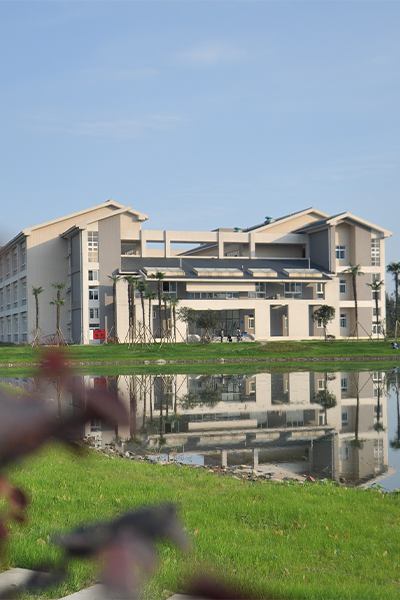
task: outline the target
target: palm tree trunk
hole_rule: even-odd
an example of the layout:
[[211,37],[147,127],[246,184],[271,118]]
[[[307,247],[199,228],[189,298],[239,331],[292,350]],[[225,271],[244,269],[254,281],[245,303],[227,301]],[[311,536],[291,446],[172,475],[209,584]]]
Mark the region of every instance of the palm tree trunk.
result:
[[355,323],[357,342],[358,340],[358,310],[357,293],[356,278],[353,274],[352,280],[355,309],[355,317],[356,325]]

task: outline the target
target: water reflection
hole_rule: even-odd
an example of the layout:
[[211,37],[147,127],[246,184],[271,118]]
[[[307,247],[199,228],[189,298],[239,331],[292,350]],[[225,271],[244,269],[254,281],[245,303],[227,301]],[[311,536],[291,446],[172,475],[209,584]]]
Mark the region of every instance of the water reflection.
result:
[[[398,373],[395,369],[388,373],[382,371],[321,373],[311,372],[267,373],[240,375],[164,375],[82,376],[85,384],[94,388],[113,388],[119,391],[126,404],[130,417],[130,426],[116,430],[95,419],[82,430],[82,436],[91,436],[102,446],[117,438],[124,441],[125,447],[149,454],[156,460],[170,460],[215,466],[247,465],[259,471],[268,472],[272,465],[280,464],[292,473],[324,477],[359,484],[371,480],[388,472],[388,446],[387,394],[390,389],[397,395],[397,414],[396,433],[390,440],[391,448],[400,447]],[[82,410],[79,401],[57,380],[19,378],[3,381],[42,393],[60,415]]]

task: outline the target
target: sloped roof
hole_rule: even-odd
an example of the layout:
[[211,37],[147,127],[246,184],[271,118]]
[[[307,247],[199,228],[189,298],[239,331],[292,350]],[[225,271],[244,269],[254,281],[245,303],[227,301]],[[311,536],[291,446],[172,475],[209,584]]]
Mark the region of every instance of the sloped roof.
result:
[[[95,211],[102,208],[113,207],[118,211],[132,214],[140,221],[148,220],[148,216],[140,212],[133,209],[129,206],[125,206],[111,199],[102,203],[80,211],[62,216],[62,217],[51,220],[22,230],[25,235],[29,235],[33,231],[60,222],[71,219],[76,219],[78,224],[80,219],[89,216],[91,212]],[[91,219],[86,219],[87,223]]]
[[384,237],[388,237],[392,236],[392,232],[375,224],[374,224],[354,215],[348,211],[346,211],[320,220],[297,229],[295,233],[308,233],[314,230],[322,229],[328,226],[335,225],[345,221],[352,221],[377,232],[382,233]]

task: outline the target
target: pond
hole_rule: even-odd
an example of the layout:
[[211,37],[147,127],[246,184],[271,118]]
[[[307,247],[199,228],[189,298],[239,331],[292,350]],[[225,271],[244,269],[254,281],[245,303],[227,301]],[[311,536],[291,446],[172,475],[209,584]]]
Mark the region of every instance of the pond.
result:
[[[399,388],[399,373],[396,367],[389,371],[293,372],[269,372],[241,375],[223,374],[209,375],[187,374],[160,375],[138,374],[115,376],[80,376],[87,386],[100,389],[111,388],[118,391],[129,413],[129,425],[117,430],[98,420],[93,420],[82,428],[82,437],[88,437],[99,447],[116,441],[124,450],[142,454],[154,460],[168,460],[212,467],[242,467],[258,473],[272,475],[278,471],[289,478],[308,477],[334,479],[350,485],[369,485],[377,483],[387,490],[400,489]],[[3,383],[40,393],[58,414],[66,416],[81,410],[80,401],[66,389],[62,381],[23,377],[10,379],[2,378]]]

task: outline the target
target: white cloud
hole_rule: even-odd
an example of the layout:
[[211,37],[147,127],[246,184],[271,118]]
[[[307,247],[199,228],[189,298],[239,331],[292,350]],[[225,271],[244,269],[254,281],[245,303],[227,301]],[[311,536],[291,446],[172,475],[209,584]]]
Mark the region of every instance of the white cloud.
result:
[[136,79],[152,79],[160,73],[155,69],[114,69],[92,68],[83,70],[81,73],[82,78],[87,81],[104,83],[106,81],[111,81],[115,82],[122,81],[128,81]]
[[137,137],[147,130],[156,130],[161,131],[170,128],[175,124],[181,121],[179,117],[172,115],[151,115],[141,119],[133,119],[102,121],[84,121],[72,123],[63,123],[56,119],[34,119],[36,129],[43,133],[62,133],[75,136],[92,137],[102,137],[120,139],[127,139]]
[[232,62],[236,62],[245,58],[246,54],[244,51],[227,43],[207,41],[208,42],[203,42],[178,54],[177,58],[180,63],[191,65],[204,66],[210,66],[222,63]]

